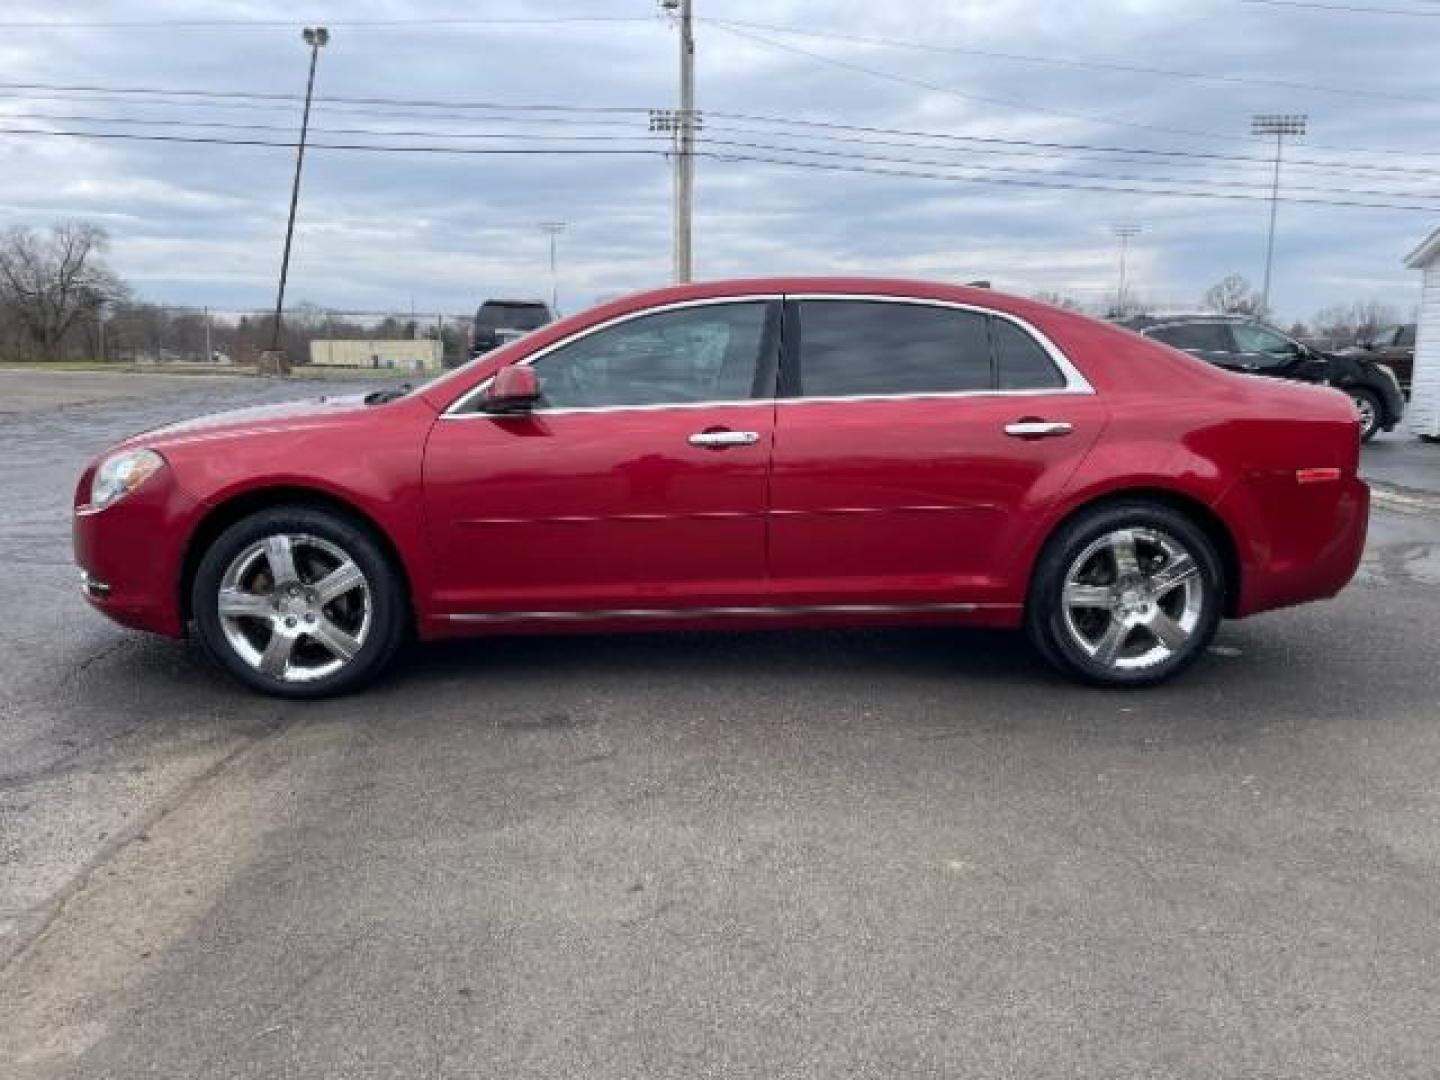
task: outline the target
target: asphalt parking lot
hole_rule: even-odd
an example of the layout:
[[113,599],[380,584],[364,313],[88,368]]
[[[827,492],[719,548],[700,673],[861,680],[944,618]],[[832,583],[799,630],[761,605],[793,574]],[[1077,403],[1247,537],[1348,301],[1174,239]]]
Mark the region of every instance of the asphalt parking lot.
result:
[[755,1076],[1389,1077],[1434,1076],[1440,1015],[1440,514],[1415,504],[1379,506],[1360,579],[1335,601],[1224,626],[1213,652],[1177,684],[1141,693],[1083,691],[1050,674],[1016,636],[940,631],[491,640],[418,650],[366,695],[305,706],[255,697],[229,683],[187,646],[125,631],[92,614],[79,597],[67,539],[69,496],[82,463],[118,435],[199,411],[336,389],[229,378],[41,387],[0,377],[0,553],[0,983],[0,1077]]

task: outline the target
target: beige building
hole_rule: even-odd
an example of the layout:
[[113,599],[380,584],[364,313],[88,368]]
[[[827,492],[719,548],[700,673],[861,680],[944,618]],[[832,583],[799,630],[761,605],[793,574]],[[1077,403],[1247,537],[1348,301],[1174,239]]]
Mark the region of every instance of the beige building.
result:
[[310,364],[320,366],[409,371],[439,371],[443,362],[443,346],[440,341],[429,339],[397,340],[317,339],[310,342]]

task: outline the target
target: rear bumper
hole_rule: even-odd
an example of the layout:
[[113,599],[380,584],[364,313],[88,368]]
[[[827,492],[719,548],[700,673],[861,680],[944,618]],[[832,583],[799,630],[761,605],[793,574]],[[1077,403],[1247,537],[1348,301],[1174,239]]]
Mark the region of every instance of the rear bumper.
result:
[[1231,489],[1215,508],[1227,522],[1245,522],[1244,529],[1233,529],[1240,563],[1241,583],[1233,614],[1240,617],[1335,595],[1353,579],[1363,554],[1368,530],[1370,494],[1368,486],[1352,473],[1332,483],[1300,485],[1292,471],[1252,474]]
[[[98,512],[80,504],[74,512],[72,531],[74,558],[81,571],[80,589],[91,606],[122,625],[175,637],[184,636],[179,592],[180,570],[191,522],[201,505],[177,488],[167,470],[115,505]],[[88,491],[88,472],[80,487]]]

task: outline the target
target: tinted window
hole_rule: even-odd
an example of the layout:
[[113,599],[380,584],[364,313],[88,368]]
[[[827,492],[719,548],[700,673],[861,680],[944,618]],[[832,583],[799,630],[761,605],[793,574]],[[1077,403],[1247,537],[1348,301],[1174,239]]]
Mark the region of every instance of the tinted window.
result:
[[1294,343],[1279,333],[1259,325],[1246,323],[1235,323],[1232,328],[1238,351],[1254,355],[1256,366],[1264,368],[1278,366],[1293,359],[1298,354]]
[[1064,386],[1064,377],[1046,352],[1032,336],[1004,318],[993,318],[991,322],[994,348],[997,361],[999,390],[1007,390],[1055,388]]
[[1224,324],[1211,322],[1173,324],[1156,328],[1146,332],[1152,337],[1176,348],[1205,351],[1229,352],[1232,347],[1228,329]]
[[561,408],[632,406],[739,400],[751,397],[766,321],[767,305],[761,301],[688,308],[642,316],[592,334],[536,360],[544,407]]
[[1414,347],[1416,343],[1416,339],[1417,329],[1415,325],[1407,325],[1399,328],[1394,339],[1396,347]]
[[818,300],[800,302],[801,393],[811,397],[914,394],[990,389],[992,383],[986,318],[983,314],[933,306],[875,301],[840,301]]
[[1232,328],[1239,350],[1245,352],[1260,352],[1278,355],[1292,355],[1295,350],[1293,345],[1289,340],[1279,333],[1254,324],[1237,323]]

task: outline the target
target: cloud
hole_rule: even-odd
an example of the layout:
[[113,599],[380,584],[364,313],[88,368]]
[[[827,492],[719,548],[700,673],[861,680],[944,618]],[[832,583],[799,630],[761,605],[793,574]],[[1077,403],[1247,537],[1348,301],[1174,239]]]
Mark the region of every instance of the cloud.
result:
[[[1118,259],[1112,223],[1140,224],[1128,264],[1132,290],[1168,305],[1188,303],[1230,271],[1261,279],[1268,203],[1022,186],[1020,182],[1103,187],[1170,188],[1264,196],[1269,179],[1268,148],[1247,135],[1253,111],[1308,111],[1311,133],[1292,148],[1283,179],[1292,198],[1301,186],[1394,194],[1308,197],[1440,205],[1440,162],[1421,141],[1434,122],[1437,77],[1426,38],[1394,20],[1251,8],[1225,0],[975,0],[892,6],[847,0],[699,0],[701,17],[955,46],[968,52],[914,50],[700,22],[696,80],[708,138],[781,148],[708,147],[716,154],[807,161],[812,167],[708,158],[697,161],[696,268],[704,276],[824,271],[992,280],[1014,291],[1060,290],[1098,304],[1114,286]],[[670,176],[661,156],[446,156],[315,149],[306,159],[290,294],[333,306],[466,311],[487,294],[548,295],[547,246],[537,222],[562,218],[561,288],[566,307],[664,281],[670,269]],[[589,115],[612,126],[565,125],[566,114],[536,110],[503,124],[493,111],[327,103],[333,97],[670,108],[675,102],[676,36],[647,0],[472,4],[375,2],[347,4],[320,59],[315,141],[485,146],[456,135],[507,131],[532,147],[558,135],[627,135],[626,146],[655,148],[643,112]],[[114,265],[150,298],[223,307],[264,306],[273,291],[294,159],[287,148],[88,141],[0,134],[0,224],[44,224],[59,217],[93,217],[112,230]],[[84,0],[63,6],[11,0],[7,21],[111,22],[198,19],[278,21],[278,27],[10,29],[0,47],[6,81],[299,93],[307,60],[289,5]],[[1286,203],[1281,207],[1273,299],[1286,319],[1361,296],[1409,308],[1417,285],[1399,261],[1440,214]],[[0,88],[0,125],[222,135],[286,142],[299,119],[294,101],[216,99],[207,104]],[[1251,162],[925,139],[806,126],[799,122],[1257,159]],[[1173,78],[1064,63],[1084,58],[1297,85]],[[453,19],[567,17],[635,20],[467,28]],[[339,128],[435,132],[425,137],[337,135]],[[106,117],[108,123],[27,119],[39,115]],[[1336,151],[1348,146],[1396,148],[1398,155]],[[411,26],[354,25],[389,18]],[[1345,87],[1338,95],[1298,84]]]

